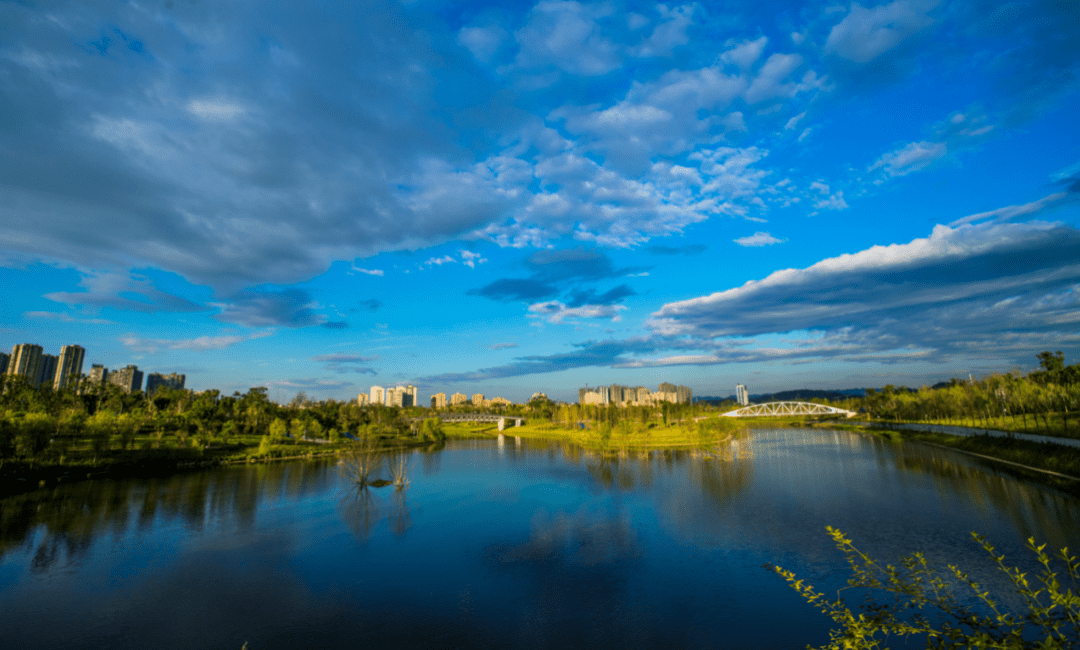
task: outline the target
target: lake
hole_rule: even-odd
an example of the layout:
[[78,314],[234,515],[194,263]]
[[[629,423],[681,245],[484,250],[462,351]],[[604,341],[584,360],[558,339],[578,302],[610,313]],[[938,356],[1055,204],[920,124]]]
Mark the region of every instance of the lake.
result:
[[312,461],[225,467],[156,479],[87,481],[0,499],[0,648],[235,648],[378,647],[455,648],[787,648],[826,643],[831,623],[762,565],[771,562],[795,571],[827,593],[844,585],[847,566],[824,529],[838,526],[870,555],[892,562],[919,549],[934,564],[957,563],[991,588],[1003,584],[969,531],[984,533],[1011,566],[1033,567],[1023,543],[1030,535],[1054,548],[1080,548],[1080,503],[1076,498],[1013,477],[990,464],[942,449],[848,432],[813,429],[759,430],[715,450],[629,453],[606,458],[564,443],[483,440],[450,442],[440,449],[409,452],[409,487],[358,490],[333,461]]

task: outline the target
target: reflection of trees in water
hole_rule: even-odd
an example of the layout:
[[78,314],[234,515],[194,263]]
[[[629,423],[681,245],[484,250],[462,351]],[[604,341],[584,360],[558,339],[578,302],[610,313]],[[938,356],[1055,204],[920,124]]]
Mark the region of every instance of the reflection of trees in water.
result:
[[326,481],[325,460],[299,463],[263,464],[177,474],[164,478],[84,481],[0,499],[0,557],[33,543],[37,545],[32,563],[34,570],[46,570],[65,561],[75,561],[88,552],[95,539],[104,535],[125,533],[132,524],[142,531],[162,522],[181,521],[188,530],[201,530],[209,521],[222,520],[247,528],[253,526],[260,499],[281,500],[287,484],[288,494],[298,498],[323,488]]
[[732,501],[751,483],[753,475],[753,465],[747,450],[738,448],[735,443],[730,442],[710,449],[677,449],[632,451],[624,450],[613,453],[582,452],[585,467],[594,480],[606,489],[631,490],[637,488],[651,489],[659,475],[685,474],[693,484],[700,486],[702,493],[718,504],[723,505]]
[[[408,480],[405,475],[409,454],[398,451],[372,450],[363,461],[374,468],[374,473],[367,475],[367,484],[358,484],[353,479],[354,472],[346,463],[341,466],[348,480],[344,487],[344,493],[339,502],[339,510],[346,524],[360,541],[366,541],[378,525],[385,519],[391,532],[399,536],[404,534],[412,524],[407,502]],[[398,488],[384,476],[376,474],[387,467],[387,462],[395,459],[399,462],[403,484]],[[438,457],[438,450],[429,449],[420,455],[426,470],[429,457]]]
[[908,441],[898,443],[876,438],[866,438],[879,464],[896,468],[901,477],[931,476],[938,492],[958,494],[982,512],[993,509],[1007,513],[1020,538],[1025,539],[1035,534],[1052,549],[1075,543],[1075,531],[1080,530],[1080,522],[1077,518],[1077,503],[1075,498],[1015,476],[998,466],[948,450]]

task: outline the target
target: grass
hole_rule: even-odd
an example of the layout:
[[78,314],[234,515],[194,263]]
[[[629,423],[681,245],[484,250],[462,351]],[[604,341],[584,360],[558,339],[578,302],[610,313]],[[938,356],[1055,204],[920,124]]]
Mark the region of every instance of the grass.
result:
[[1060,413],[1048,413],[1044,418],[1041,414],[1037,419],[1030,414],[1026,417],[1013,415],[997,417],[986,420],[965,418],[955,419],[915,420],[885,420],[889,422],[928,424],[995,430],[1006,432],[1026,433],[1068,438],[1080,438],[1080,418],[1074,413],[1069,414],[1067,419]]
[[[746,425],[728,418],[708,418],[703,426],[689,423],[664,425],[660,423],[619,425],[608,430],[593,423],[585,429],[568,427],[564,425],[545,422],[531,422],[519,427],[506,427],[505,435],[526,438],[570,441],[585,448],[605,450],[614,449],[652,449],[702,446],[720,443],[746,432]],[[491,433],[497,434],[497,427],[492,426]]]

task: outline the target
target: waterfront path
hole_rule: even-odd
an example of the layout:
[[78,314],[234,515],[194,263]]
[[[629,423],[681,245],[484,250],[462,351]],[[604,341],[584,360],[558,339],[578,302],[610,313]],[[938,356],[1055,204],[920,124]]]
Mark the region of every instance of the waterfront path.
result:
[[1059,437],[1016,432],[1009,432],[1000,430],[949,425],[914,423],[860,422],[849,422],[849,424],[874,428],[880,428],[938,433],[969,437],[967,436],[985,435],[1023,440],[1042,443],[1049,443],[1075,447],[1080,447],[1080,439]]

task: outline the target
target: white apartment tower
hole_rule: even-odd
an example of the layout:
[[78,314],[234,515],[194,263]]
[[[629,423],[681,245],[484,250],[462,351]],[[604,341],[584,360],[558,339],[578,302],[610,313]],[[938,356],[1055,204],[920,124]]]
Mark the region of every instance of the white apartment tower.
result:
[[739,405],[743,406],[747,406],[749,403],[747,390],[745,386],[741,384],[736,385],[736,398]]
[[372,386],[370,389],[370,402],[374,404],[386,405],[386,389],[380,386]]
[[54,390],[58,390],[76,384],[81,375],[86,350],[78,345],[65,345],[61,349],[53,383]]

